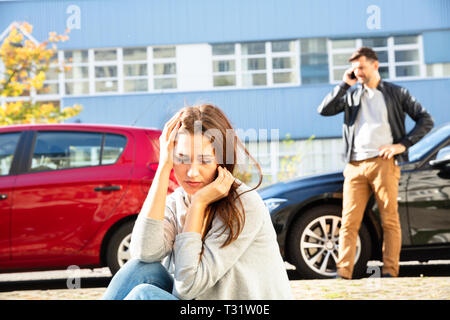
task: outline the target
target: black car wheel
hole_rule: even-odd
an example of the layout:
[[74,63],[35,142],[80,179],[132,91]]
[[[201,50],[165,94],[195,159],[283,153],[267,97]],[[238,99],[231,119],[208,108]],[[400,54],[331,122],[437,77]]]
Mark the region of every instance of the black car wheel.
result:
[[[288,239],[288,253],[299,274],[303,277],[311,279],[320,278],[330,278],[336,276],[336,265],[338,253],[338,247],[339,231],[341,224],[341,207],[332,205],[323,205],[311,209],[299,216],[293,224]],[[371,239],[368,231],[362,222],[359,232],[356,251],[354,271],[353,276],[357,278],[361,277],[365,274],[367,263],[370,257],[371,251]]]
[[134,224],[134,221],[129,221],[118,228],[111,237],[107,247],[106,258],[107,264],[110,270],[113,275],[130,259],[130,255],[129,248],[131,239],[131,235]]

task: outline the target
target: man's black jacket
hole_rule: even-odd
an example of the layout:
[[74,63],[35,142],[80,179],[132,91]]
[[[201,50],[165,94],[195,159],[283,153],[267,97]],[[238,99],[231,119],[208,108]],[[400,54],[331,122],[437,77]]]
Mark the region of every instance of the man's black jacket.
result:
[[[387,108],[388,118],[393,138],[393,144],[400,143],[406,147],[405,152],[394,157],[400,162],[404,162],[408,161],[408,148],[417,142],[431,130],[434,124],[432,117],[421,105],[415,98],[410,95],[407,89],[391,83],[381,80],[377,88],[383,94]],[[361,97],[363,90],[361,85],[349,91],[350,86],[347,83],[343,82],[333,89],[324,99],[318,108],[319,115],[328,116],[332,116],[344,111],[343,137],[345,146],[345,158],[346,162],[350,162],[351,152],[353,144],[355,131],[355,122],[360,106]],[[405,117],[407,113],[415,122],[415,126],[410,132],[406,134],[405,127]]]

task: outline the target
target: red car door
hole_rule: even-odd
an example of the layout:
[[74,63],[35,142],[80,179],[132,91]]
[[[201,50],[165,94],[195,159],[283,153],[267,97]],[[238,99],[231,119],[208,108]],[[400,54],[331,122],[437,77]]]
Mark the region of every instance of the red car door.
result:
[[134,152],[134,138],[130,133],[123,131],[105,133],[101,132],[70,130],[72,131],[37,131],[32,144],[32,156],[27,173],[18,176],[14,193],[11,229],[11,248],[12,260],[43,259],[61,258],[76,253],[86,244],[105,220],[111,215],[126,191],[132,173]]
[[10,259],[10,221],[11,215],[12,193],[16,177],[16,175],[11,175],[11,169],[16,148],[18,144],[21,133],[19,132],[7,132],[0,134],[0,261],[6,261]]

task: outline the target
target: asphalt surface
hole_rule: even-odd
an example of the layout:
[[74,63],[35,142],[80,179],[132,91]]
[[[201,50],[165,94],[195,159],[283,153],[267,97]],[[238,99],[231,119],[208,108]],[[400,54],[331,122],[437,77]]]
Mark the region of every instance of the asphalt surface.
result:
[[[300,300],[343,299],[347,300],[358,299],[429,299],[450,300],[450,261],[432,261],[427,263],[409,262],[401,264],[400,273],[398,278],[389,279],[372,277],[349,281],[345,280],[306,280],[301,278],[292,267],[288,266],[288,273],[295,298]],[[6,273],[0,274],[0,300],[83,300],[94,300],[100,298],[112,278],[108,268],[92,269],[87,269],[31,272],[17,273]]]

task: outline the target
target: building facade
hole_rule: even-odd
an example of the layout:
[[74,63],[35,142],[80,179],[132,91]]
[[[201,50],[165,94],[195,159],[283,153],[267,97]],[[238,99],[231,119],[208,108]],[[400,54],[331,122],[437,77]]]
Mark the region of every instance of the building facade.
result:
[[[61,107],[82,104],[83,112],[66,122],[119,124],[161,128],[175,111],[186,105],[208,102],[221,106],[262,165],[268,183],[280,180],[280,172],[292,170],[301,175],[341,169],[343,165],[341,136],[342,116],[325,118],[318,115],[316,109],[323,98],[342,78],[343,72],[349,67],[348,58],[356,48],[363,45],[373,47],[378,53],[381,77],[406,87],[434,117],[437,126],[450,120],[450,0],[316,0],[248,0],[244,1],[232,0],[152,0],[90,0],[52,1],[10,1],[0,3],[0,33],[16,22],[26,21],[34,27],[32,36],[39,41],[46,39],[52,30],[62,34],[66,28],[70,28],[69,41],[59,44],[55,70],[62,61],[73,68],[65,73],[49,72],[45,84],[47,92],[35,95],[35,99],[59,103]],[[295,164],[295,169],[285,167],[287,162]],[[407,129],[412,128],[413,122],[408,118]],[[3,102],[14,98],[2,98]]]

